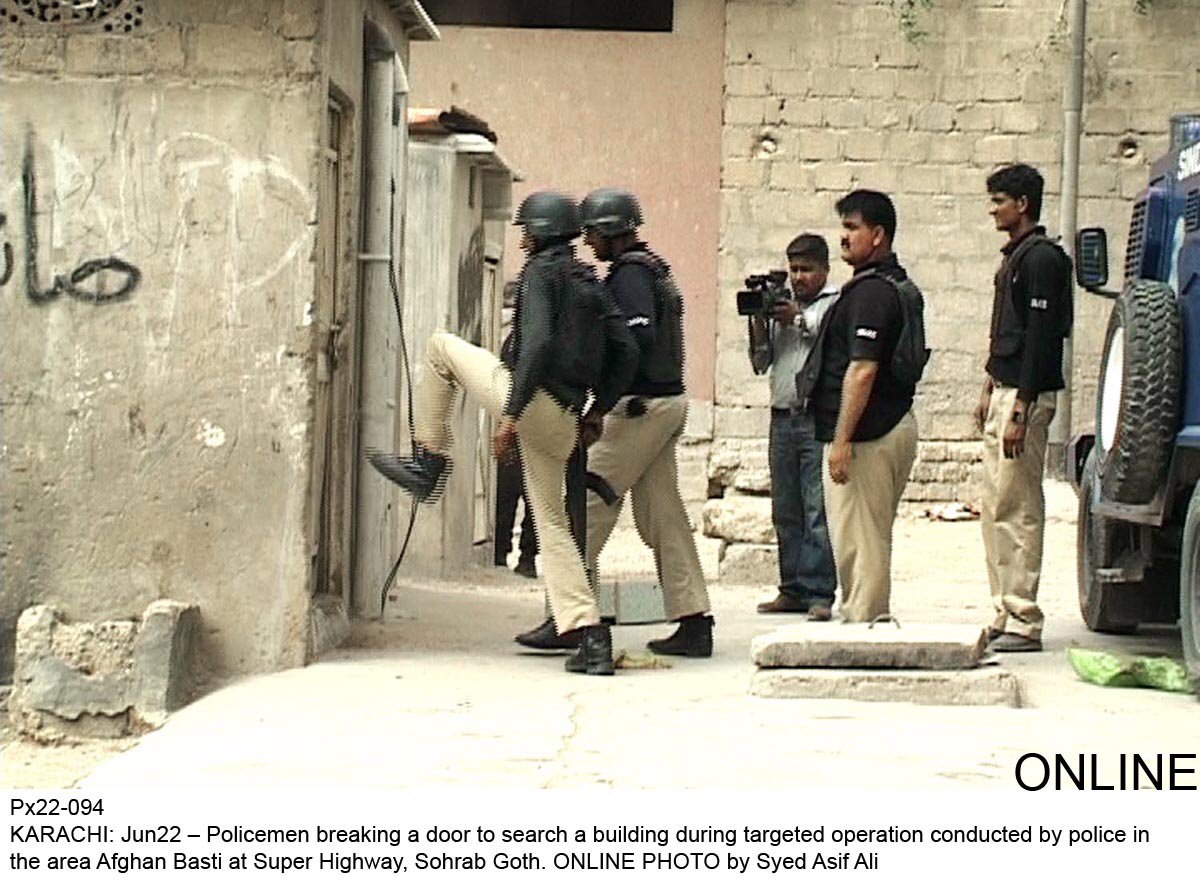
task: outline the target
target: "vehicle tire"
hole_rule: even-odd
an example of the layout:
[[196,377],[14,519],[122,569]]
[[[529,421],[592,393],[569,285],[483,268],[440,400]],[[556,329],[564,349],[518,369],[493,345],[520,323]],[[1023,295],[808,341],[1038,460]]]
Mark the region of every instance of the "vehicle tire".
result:
[[1077,525],[1077,568],[1079,603],[1082,617],[1090,630],[1107,633],[1128,634],[1136,631],[1140,618],[1142,584],[1100,581],[1097,570],[1111,566],[1117,553],[1120,525],[1093,511],[1099,486],[1097,475],[1097,451],[1093,448],[1085,462],[1080,483]]
[[1183,532],[1179,586],[1181,631],[1184,660],[1194,686],[1200,695],[1200,484],[1193,491],[1188,508]]
[[1175,294],[1168,284],[1140,279],[1130,283],[1114,304],[1107,331],[1097,394],[1096,414],[1098,465],[1104,499],[1125,504],[1147,504],[1164,482],[1179,418],[1179,395],[1181,380],[1181,338],[1179,314]]

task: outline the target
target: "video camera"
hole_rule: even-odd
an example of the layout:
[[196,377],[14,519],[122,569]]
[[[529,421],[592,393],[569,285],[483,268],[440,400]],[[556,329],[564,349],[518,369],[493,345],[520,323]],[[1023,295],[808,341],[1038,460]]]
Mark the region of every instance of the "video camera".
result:
[[777,270],[762,274],[748,276],[744,282],[745,288],[736,293],[737,311],[739,315],[769,318],[777,304],[791,299],[788,283],[788,273],[784,270]]

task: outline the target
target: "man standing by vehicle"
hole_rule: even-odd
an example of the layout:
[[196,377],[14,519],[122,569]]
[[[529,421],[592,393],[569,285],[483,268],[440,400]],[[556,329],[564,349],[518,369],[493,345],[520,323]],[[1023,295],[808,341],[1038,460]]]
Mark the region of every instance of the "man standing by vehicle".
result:
[[760,613],[808,613],[811,620],[829,620],[836,587],[836,576],[825,516],[822,484],[821,445],[816,439],[812,413],[799,405],[795,378],[809,357],[824,316],[837,300],[838,289],[827,285],[830,258],[825,240],[818,235],[804,234],[793,239],[786,251],[793,298],[774,304],[770,320],[757,315],[749,319],[751,364],[757,374],[770,369],[771,399],[769,458],[773,523],[777,538],[780,579],[777,597],[757,606]]
[[[812,394],[817,438],[824,442],[824,485],[826,509],[839,582],[842,590],[841,615],[848,622],[872,621],[890,613],[890,563],[894,518],[916,454],[917,426],[911,407],[923,360],[900,375],[895,354],[906,350],[904,334],[913,333],[923,351],[923,323],[914,328],[907,322],[901,287],[920,305],[920,297],[892,250],[897,218],[891,199],[878,191],[854,190],[836,204],[842,225],[841,256],[855,271],[830,314],[823,339],[820,368]],[[920,307],[914,310],[914,320],[920,322]]]
[[977,428],[983,435],[984,459],[981,520],[987,569],[995,613],[988,630],[991,648],[998,652],[1040,651],[1044,616],[1037,604],[1042,558],[1045,510],[1042,482],[1049,425],[1056,409],[1056,391],[1065,387],[1062,369],[1063,341],[1069,334],[1072,320],[1070,260],[1039,224],[1044,179],[1035,168],[1020,164],[998,169],[986,181],[995,228],[1008,236],[995,282],[989,353],[983,390],[974,414]]
[[[611,408],[636,364],[636,348],[615,305],[598,310],[594,330],[604,334],[602,363],[581,366],[574,355],[591,348],[594,338],[573,339],[570,330],[586,332],[569,312],[582,297],[576,280],[612,302],[586,266],[575,259],[571,242],[580,232],[577,206],[567,196],[542,190],[525,198],[514,221],[525,228],[521,245],[529,255],[518,283],[514,368],[510,371],[495,355],[448,333],[435,333],[429,341],[426,370],[415,390],[415,454],[409,458],[369,450],[368,458],[379,472],[421,501],[435,501],[451,468],[449,421],[458,385],[500,419],[492,444],[497,460],[514,456],[519,435],[527,489],[533,505],[549,598],[558,633],[576,633],[580,648],[565,661],[568,672],[612,675],[611,631],[602,624],[581,556],[568,527],[564,499],[565,467],[577,440],[579,414],[591,390],[599,407]],[[593,384],[581,378],[581,371],[594,366],[599,377]]]

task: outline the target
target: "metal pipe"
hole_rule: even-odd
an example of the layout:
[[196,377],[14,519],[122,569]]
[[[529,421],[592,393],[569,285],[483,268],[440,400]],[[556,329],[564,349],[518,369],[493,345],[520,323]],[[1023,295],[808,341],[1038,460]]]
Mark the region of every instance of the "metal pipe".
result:
[[[378,591],[382,588],[398,542],[398,497],[393,487],[373,474],[361,451],[367,448],[395,449],[395,413],[381,403],[395,397],[396,349],[397,324],[394,315],[390,287],[390,261],[371,259],[359,262],[361,297],[356,315],[361,344],[361,373],[359,379],[359,422],[356,526],[353,600],[355,613],[362,618],[377,614],[380,607]],[[364,29],[364,59],[362,203],[363,207],[360,254],[374,258],[393,253],[390,238],[391,186],[395,162],[393,116],[394,72],[392,43],[383,29],[368,20]]]
[[[1085,57],[1087,0],[1069,0],[1068,21],[1069,66],[1064,86],[1064,113],[1061,190],[1059,228],[1064,247],[1074,260],[1075,237],[1078,225],[1078,192],[1082,113],[1084,93],[1084,63]],[[1067,445],[1072,430],[1073,374],[1073,347],[1071,338],[1066,338],[1063,349],[1063,365],[1065,388],[1058,394],[1057,411],[1050,432],[1049,443],[1057,453]]]

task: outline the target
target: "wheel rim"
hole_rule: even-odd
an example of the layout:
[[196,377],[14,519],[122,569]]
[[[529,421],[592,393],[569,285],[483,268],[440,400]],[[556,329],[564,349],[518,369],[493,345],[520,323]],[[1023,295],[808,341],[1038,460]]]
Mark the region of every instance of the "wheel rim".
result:
[[1100,392],[1100,445],[1106,453],[1114,447],[1121,408],[1121,396],[1123,384],[1124,350],[1123,340],[1124,332],[1123,327],[1117,327],[1112,336],[1103,367],[1103,383]]

